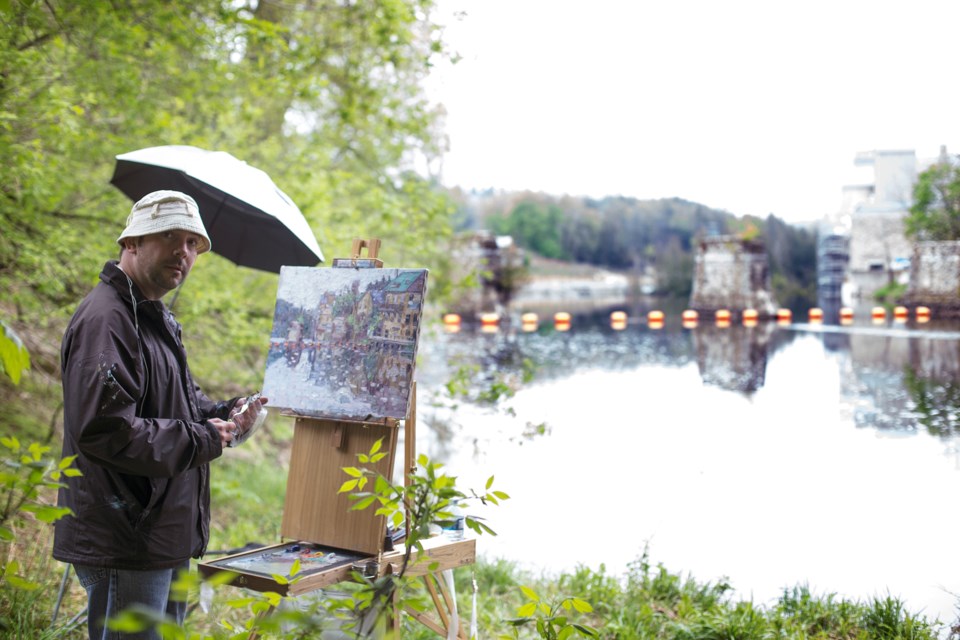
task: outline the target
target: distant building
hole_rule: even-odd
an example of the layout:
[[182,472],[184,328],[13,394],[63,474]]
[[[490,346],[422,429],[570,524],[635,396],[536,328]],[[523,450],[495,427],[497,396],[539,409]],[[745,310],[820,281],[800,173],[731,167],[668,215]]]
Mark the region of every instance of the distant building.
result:
[[849,265],[850,238],[849,229],[843,225],[826,222],[818,228],[817,245],[817,305],[831,314],[841,307],[849,304],[847,289],[847,272]]
[[[909,282],[911,259],[914,253],[913,243],[906,237],[904,228],[905,220],[913,203],[913,189],[918,175],[939,159],[918,159],[913,150],[875,150],[858,153],[854,159],[854,166],[872,169],[872,181],[861,184],[845,185],[842,189],[842,204],[839,212],[826,220],[826,235],[842,234],[838,229],[847,228],[849,236],[849,263],[842,287],[845,305],[854,304],[858,301],[870,301],[875,290],[895,281],[905,284]],[[827,277],[824,294],[829,297],[835,284],[833,277]],[[941,148],[939,161],[946,157],[945,149]]]
[[848,186],[844,188],[844,207],[848,209],[850,225],[849,276],[855,298],[868,299],[873,292],[893,281],[906,282],[909,277],[909,265],[913,247],[904,234],[904,222],[912,202],[912,192],[919,167],[914,150],[882,150],[858,153],[854,161],[855,166],[872,167],[874,176],[873,184]]
[[524,251],[513,242],[512,236],[496,235],[482,230],[461,235],[456,238],[452,254],[454,282],[472,283],[464,286],[464,291],[452,305],[450,310],[470,319],[477,319],[483,313],[493,312],[505,318],[512,298],[522,286],[526,272]]

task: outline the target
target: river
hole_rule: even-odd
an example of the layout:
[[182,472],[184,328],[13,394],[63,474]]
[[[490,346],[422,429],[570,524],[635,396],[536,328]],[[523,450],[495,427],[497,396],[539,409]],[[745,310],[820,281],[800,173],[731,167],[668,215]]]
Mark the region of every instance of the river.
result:
[[[660,329],[635,319],[617,331],[601,316],[574,319],[568,331],[557,331],[552,322],[542,322],[535,332],[502,326],[487,333],[475,327],[421,335],[418,369],[417,451],[443,463],[462,489],[482,489],[488,477],[512,498],[490,509],[471,504],[470,513],[484,517],[498,535],[478,538],[478,554],[488,559],[506,558],[538,574],[551,575],[583,565],[619,576],[646,551],[651,562],[701,582],[728,581],[736,598],[770,606],[785,589],[805,585],[814,593],[863,601],[889,595],[901,598],[910,611],[951,623],[960,600],[960,555],[956,543],[960,513],[953,501],[960,495],[960,325],[859,321],[849,326],[796,323],[721,327],[707,321],[686,329],[669,317]],[[495,406],[450,398],[444,385],[460,369],[476,391],[502,381],[516,392]],[[533,377],[521,383],[523,370]]]

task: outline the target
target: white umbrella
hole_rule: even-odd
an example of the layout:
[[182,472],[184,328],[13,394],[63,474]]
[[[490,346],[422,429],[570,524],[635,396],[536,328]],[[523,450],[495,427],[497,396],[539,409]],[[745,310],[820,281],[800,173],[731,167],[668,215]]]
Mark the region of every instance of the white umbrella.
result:
[[283,191],[278,188],[266,173],[223,151],[210,151],[186,145],[169,145],[146,148],[116,156],[117,163],[111,183],[134,201],[153,191],[164,189],[178,190],[191,196],[197,201],[200,214],[212,243],[212,251],[239,265],[277,273],[283,265],[314,266],[323,261],[323,255],[314,235],[301,211]]

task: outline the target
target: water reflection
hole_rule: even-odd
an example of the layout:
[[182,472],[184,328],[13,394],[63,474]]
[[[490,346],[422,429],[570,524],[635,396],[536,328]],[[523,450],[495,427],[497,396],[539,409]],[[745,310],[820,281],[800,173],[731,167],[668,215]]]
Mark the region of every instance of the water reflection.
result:
[[[960,555],[952,551],[960,517],[951,502],[960,489],[960,334],[955,327],[804,324],[716,327],[704,322],[689,330],[669,321],[660,330],[636,321],[621,329],[575,317],[568,331],[558,332],[547,322],[533,332],[501,330],[487,334],[464,326],[459,333],[422,336],[417,374],[420,391],[417,450],[441,462],[468,487],[481,487],[490,474],[513,498],[485,516],[500,535],[477,544],[480,555],[505,557],[547,572],[602,564],[617,574],[650,543],[651,559],[703,581],[728,577],[740,596],[762,604],[793,585],[808,584],[817,593],[837,593],[856,600],[889,594],[904,598],[912,610],[951,621],[960,591]],[[484,405],[480,389],[517,390],[495,405]],[[473,396],[450,398],[448,383],[456,375]],[[536,536],[532,532],[560,526],[564,536]],[[603,540],[603,545],[570,546],[580,540]],[[918,522],[932,518],[938,525],[918,530]]]
[[749,397],[764,386],[769,358],[804,333],[817,333],[826,353],[834,354],[840,368],[840,395],[846,399],[856,426],[890,430],[913,430],[921,425],[934,435],[957,435],[960,423],[960,333],[954,326],[850,325],[797,324],[781,326],[771,322],[725,325],[701,322],[686,328],[671,325],[652,327],[642,322],[623,326],[587,316],[559,329],[546,323],[533,331],[502,326],[493,331],[467,327],[455,333],[425,338],[431,364],[419,374],[427,384],[442,384],[467,368],[473,375],[463,383],[476,390],[503,383],[515,389],[525,381],[543,382],[563,378],[593,368],[616,372],[650,364],[678,369],[696,363],[702,383]]
[[770,322],[748,326],[724,327],[715,324],[699,327],[692,332],[694,348],[701,377],[704,383],[749,395],[764,385],[769,345],[775,327]]

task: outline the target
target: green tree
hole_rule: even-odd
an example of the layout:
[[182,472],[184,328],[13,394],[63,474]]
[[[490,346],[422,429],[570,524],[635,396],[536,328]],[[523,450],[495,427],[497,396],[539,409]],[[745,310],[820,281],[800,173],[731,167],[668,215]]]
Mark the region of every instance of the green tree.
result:
[[[426,101],[422,83],[437,57],[446,55],[430,16],[433,0],[373,0],[361,3],[315,0],[297,3],[236,2],[232,0],[93,2],[11,0],[0,4],[0,159],[5,171],[0,186],[0,311],[31,349],[38,382],[53,413],[59,375],[56,345],[74,305],[94,285],[101,264],[118,253],[115,241],[131,202],[109,183],[117,154],[152,145],[183,144],[228,151],[267,172],[300,207],[328,257],[347,257],[353,237],[383,239],[382,257],[388,266],[427,266],[438,279],[445,272],[452,207],[432,179],[411,171],[416,158],[433,159],[441,148],[437,115]],[[276,275],[240,268],[214,254],[200,261],[177,299],[176,312],[185,325],[194,371],[206,388],[233,394],[260,382],[277,281]],[[0,400],[38,405],[32,386],[15,394],[0,384]]]
[[568,257],[562,242],[562,232],[564,213],[562,209],[553,203],[543,204],[527,200],[520,203],[505,217],[495,217],[491,219],[493,230],[497,233],[512,236],[518,244],[545,257],[557,259],[567,259]]
[[920,174],[914,186],[913,195],[914,203],[905,221],[905,232],[910,237],[923,240],[960,240],[960,163],[942,156],[941,160]]

